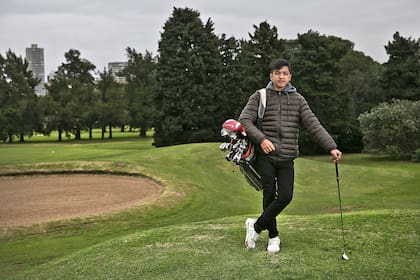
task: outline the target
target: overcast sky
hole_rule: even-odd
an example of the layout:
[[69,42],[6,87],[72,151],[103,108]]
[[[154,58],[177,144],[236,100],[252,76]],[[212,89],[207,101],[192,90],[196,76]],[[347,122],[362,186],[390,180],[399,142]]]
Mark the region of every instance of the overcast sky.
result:
[[108,62],[126,61],[126,46],[132,47],[143,53],[148,50],[156,55],[162,27],[171,15],[174,7],[183,8],[188,7],[200,12],[202,21],[212,18],[217,36],[224,33],[237,39],[248,39],[248,33],[254,33],[253,26],[265,21],[277,27],[279,38],[296,39],[298,33],[305,33],[310,29],[317,31],[321,34],[333,35],[352,41],[355,45],[355,49],[363,52],[382,64],[388,59],[384,47],[391,39],[396,30],[404,37],[420,38],[420,0],[414,0],[341,0],[261,0],[257,1],[239,0],[181,0],[177,1],[153,0],[2,0],[0,12],[0,53],[4,54],[9,48],[17,54],[24,55],[26,48],[35,43],[44,49],[46,74],[56,70],[59,65],[65,61],[64,54],[71,48],[79,50],[82,57],[92,61],[101,72]]

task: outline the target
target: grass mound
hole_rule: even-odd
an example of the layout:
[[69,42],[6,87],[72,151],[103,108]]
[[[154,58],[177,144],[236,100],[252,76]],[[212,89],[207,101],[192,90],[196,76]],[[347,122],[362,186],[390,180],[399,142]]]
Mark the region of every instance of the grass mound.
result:
[[294,200],[278,218],[283,246],[279,255],[270,255],[265,252],[266,235],[257,244],[257,250],[250,252],[243,247],[245,218],[250,214],[255,217],[261,208],[261,195],[248,186],[238,170],[230,163],[224,160],[224,154],[218,151],[218,143],[202,143],[154,149],[151,138],[139,140],[125,140],[103,142],[47,143],[0,145],[0,174],[26,172],[88,169],[140,173],[158,180],[165,186],[164,195],[154,203],[114,214],[62,221],[5,231],[0,237],[0,277],[6,279],[177,279],[197,279],[202,278],[227,279],[420,279],[419,264],[419,192],[420,172],[419,163],[392,161],[366,155],[346,155],[340,166],[340,183],[342,194],[345,226],[350,262],[339,260],[343,252],[334,165],[328,162],[328,156],[299,158],[295,161],[296,175]]
[[279,220],[282,241],[281,252],[275,255],[267,253],[265,249],[268,236],[263,234],[258,242],[255,250],[249,251],[243,246],[245,216],[239,216],[148,230],[116,238],[35,268],[16,276],[17,279],[198,279],[279,279],[279,275],[283,279],[418,279],[420,271],[418,264],[418,254],[420,250],[414,221],[419,218],[419,212],[415,210],[405,211],[366,211],[353,213],[346,215],[346,231],[350,261],[340,260],[343,251],[339,226],[339,216],[335,214],[314,215],[310,216],[290,215],[282,216]]

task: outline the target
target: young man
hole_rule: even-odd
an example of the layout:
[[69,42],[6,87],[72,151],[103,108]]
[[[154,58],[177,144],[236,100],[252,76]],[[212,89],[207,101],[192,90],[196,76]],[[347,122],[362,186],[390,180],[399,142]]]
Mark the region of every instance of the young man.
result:
[[263,119],[258,129],[256,125],[260,95],[257,91],[250,97],[240,116],[239,120],[243,125],[248,136],[256,145],[256,166],[262,178],[263,190],[263,213],[256,219],[247,218],[246,223],[246,232],[245,247],[253,249],[261,231],[268,230],[269,240],[267,248],[267,252],[276,253],[280,251],[280,240],[277,225],[276,218],[292,200],[294,180],[294,160],[298,155],[298,144],[299,130],[301,126],[308,131],[313,139],[332,155],[334,162],[338,162],[341,158],[342,153],[337,149],[337,145],[329,134],[322,126],[311,110],[303,96],[298,93],[295,87],[291,86],[291,65],[287,60],[279,59],[272,62],[269,67],[270,73],[270,81],[266,88],[266,107]]

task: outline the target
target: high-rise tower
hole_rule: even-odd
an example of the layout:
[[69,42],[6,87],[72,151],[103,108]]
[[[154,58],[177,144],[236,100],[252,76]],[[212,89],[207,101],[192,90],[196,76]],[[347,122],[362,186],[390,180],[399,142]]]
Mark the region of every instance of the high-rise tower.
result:
[[42,48],[38,48],[37,44],[32,44],[30,48],[26,48],[26,58],[29,64],[28,68],[33,72],[33,76],[38,79],[40,79],[40,83],[35,87],[35,93],[38,95],[45,95],[45,89],[44,85],[45,81],[45,77],[44,54],[44,49]]
[[128,62],[111,62],[109,63],[108,64],[108,70],[111,71],[113,77],[116,82],[122,84],[126,84],[127,82],[125,77],[117,75],[122,71],[128,66]]

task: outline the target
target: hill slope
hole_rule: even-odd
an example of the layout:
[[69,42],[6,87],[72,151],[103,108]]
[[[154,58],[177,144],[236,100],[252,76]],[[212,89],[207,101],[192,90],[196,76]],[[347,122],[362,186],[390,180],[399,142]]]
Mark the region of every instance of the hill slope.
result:
[[253,251],[246,250],[243,245],[244,231],[243,226],[244,216],[232,217],[149,230],[114,239],[35,268],[17,276],[16,279],[196,279],[292,279],[417,279],[420,274],[418,259],[419,245],[414,222],[419,213],[415,210],[399,211],[359,211],[346,216],[349,261],[340,260],[342,252],[341,234],[338,223],[340,216],[330,214],[306,216],[288,215],[282,216],[279,220],[281,230],[282,246],[281,252],[276,255],[268,254],[265,250],[267,236],[263,235],[257,243],[257,248]]
[[283,249],[279,255],[271,256],[265,252],[265,240],[260,241],[257,252],[248,252],[243,247],[243,222],[248,215],[256,216],[260,211],[261,195],[247,185],[236,167],[225,160],[216,143],[191,144],[156,149],[151,146],[151,141],[132,141],[74,144],[46,144],[0,145],[0,170],[22,170],[34,168],[41,162],[50,170],[82,161],[89,163],[107,162],[111,169],[119,171],[133,167],[142,173],[160,180],[166,185],[164,196],[155,203],[110,215],[65,221],[16,230],[9,237],[0,239],[0,275],[10,276],[24,270],[18,278],[45,279],[62,276],[66,279],[79,278],[137,278],[142,275],[157,279],[213,278],[260,278],[255,271],[266,277],[275,277],[282,273],[293,279],[344,278],[362,279],[368,275],[370,279],[399,279],[394,275],[405,275],[407,279],[419,274],[418,267],[419,196],[420,164],[387,161],[364,155],[345,155],[340,171],[345,227],[349,243],[350,262],[339,261],[342,249],[334,165],[328,162],[328,156],[299,158],[295,163],[296,176],[294,201],[279,218]]

